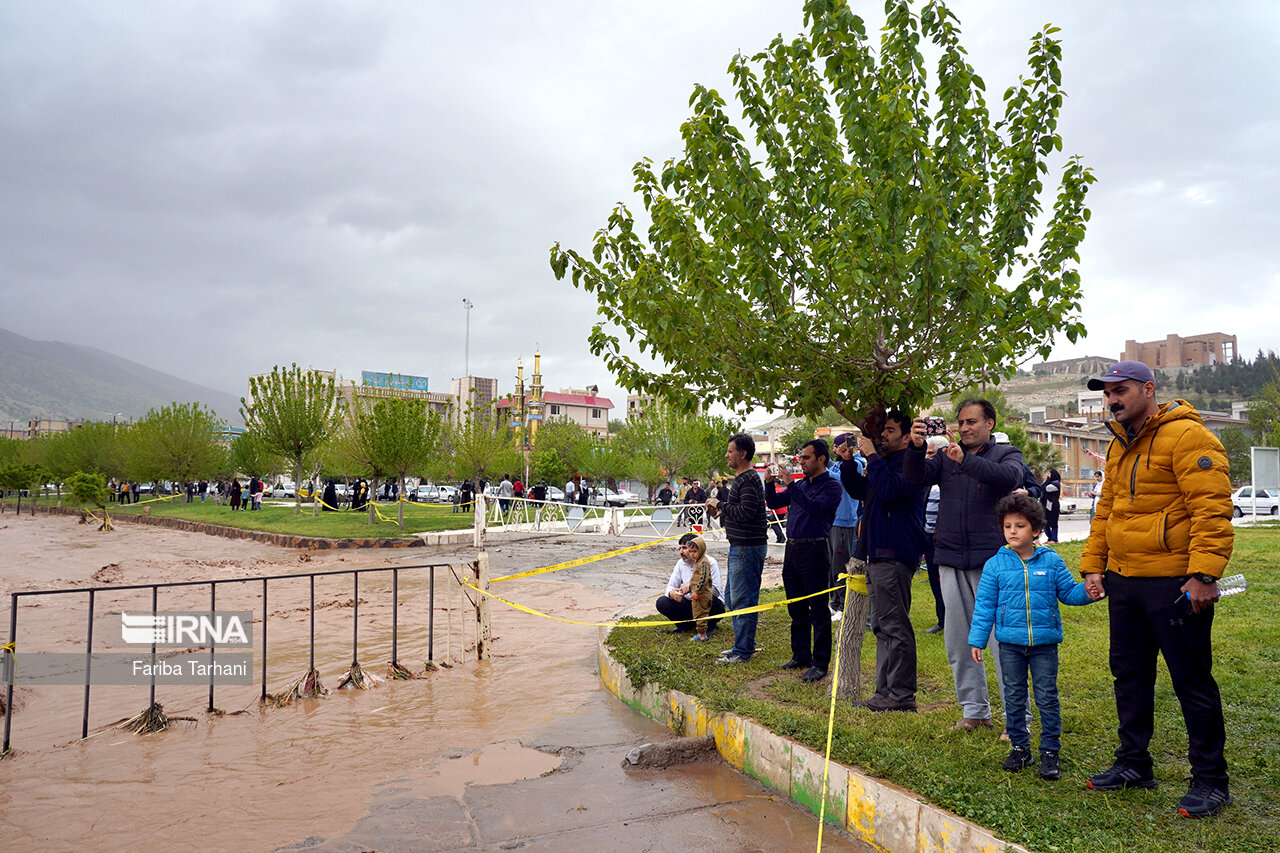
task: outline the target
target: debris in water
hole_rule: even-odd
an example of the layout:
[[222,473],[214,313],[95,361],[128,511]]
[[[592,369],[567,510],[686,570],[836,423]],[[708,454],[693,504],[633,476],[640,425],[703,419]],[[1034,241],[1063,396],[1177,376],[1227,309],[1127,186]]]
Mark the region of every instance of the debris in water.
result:
[[380,679],[371,674],[365,674],[358,662],[354,662],[338,684],[337,689],[356,689],[365,690],[374,688]]
[[301,699],[314,698],[326,694],[327,690],[321,684],[318,670],[311,669],[287,690],[281,693],[268,695],[262,702],[277,707],[283,707]]

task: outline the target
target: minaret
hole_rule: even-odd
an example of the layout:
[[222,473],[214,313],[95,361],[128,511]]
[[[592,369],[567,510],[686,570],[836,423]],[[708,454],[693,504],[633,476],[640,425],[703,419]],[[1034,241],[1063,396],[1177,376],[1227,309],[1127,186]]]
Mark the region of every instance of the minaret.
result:
[[542,376],[540,370],[540,344],[536,344],[529,410],[530,435],[529,440],[531,445],[536,444],[537,432],[544,413]]
[[518,430],[519,448],[524,446],[526,414],[525,392],[523,376],[523,356],[519,356],[517,364],[515,398],[513,402],[512,421],[512,427]]

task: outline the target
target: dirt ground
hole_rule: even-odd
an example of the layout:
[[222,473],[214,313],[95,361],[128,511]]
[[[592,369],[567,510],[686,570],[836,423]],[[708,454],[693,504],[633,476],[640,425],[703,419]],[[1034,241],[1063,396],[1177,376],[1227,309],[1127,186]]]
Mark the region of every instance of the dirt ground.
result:
[[[619,762],[636,745],[671,738],[671,733],[625,707],[599,685],[594,659],[596,629],[557,622],[496,605],[493,612],[493,658],[474,662],[474,628],[461,635],[462,603],[441,569],[435,596],[435,659],[454,664],[414,681],[384,682],[371,691],[343,691],[283,708],[259,708],[259,687],[218,687],[215,706],[239,714],[207,715],[207,688],[161,687],[157,696],[167,713],[196,718],[143,738],[112,727],[146,707],[146,688],[94,687],[88,740],[79,740],[83,689],[75,687],[19,688],[12,728],[13,754],[0,763],[0,836],[6,849],[122,849],[160,840],[173,850],[609,850],[734,851],[815,849],[818,820],[718,761],[656,770],[624,770]],[[104,535],[67,518],[0,515],[0,593],[26,590],[234,578],[399,566],[399,661],[419,671],[427,655],[427,570],[408,568],[427,563],[466,563],[476,558],[474,550],[302,553],[249,542],[124,524]],[[607,621],[621,613],[649,613],[677,556],[673,542],[562,572],[501,584],[500,594],[538,610],[581,621]],[[282,691],[307,668],[307,580],[284,579],[269,586],[269,691]],[[18,612],[18,648],[23,651],[79,651],[84,649],[87,594],[24,598]],[[316,580],[316,665],[330,690],[351,661],[354,593],[351,574]],[[511,535],[489,544],[493,577],[633,545],[636,540]],[[367,671],[382,673],[390,656],[391,580],[384,572],[360,577],[360,659]],[[117,624],[108,614],[151,607],[148,591],[97,594],[95,650]],[[261,584],[218,584],[218,608],[253,610],[261,631]],[[160,610],[207,609],[208,586],[161,591]],[[824,849],[864,850],[840,831],[827,828]],[[764,585],[777,584],[781,550],[773,545]],[[727,545],[713,542],[711,551],[723,564]]]

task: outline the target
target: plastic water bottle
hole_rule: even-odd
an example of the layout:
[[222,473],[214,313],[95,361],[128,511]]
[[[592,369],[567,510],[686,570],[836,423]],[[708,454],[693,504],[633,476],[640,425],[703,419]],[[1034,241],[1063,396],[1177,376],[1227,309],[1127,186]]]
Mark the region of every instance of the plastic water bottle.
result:
[[1220,597],[1224,598],[1233,595],[1246,591],[1248,587],[1246,579],[1243,574],[1236,574],[1231,576],[1225,577],[1220,579],[1217,584]]
[[[1243,574],[1237,574],[1219,579],[1217,585],[1220,599],[1244,592],[1247,588],[1247,582]],[[1186,592],[1182,592],[1174,604],[1181,616],[1190,616],[1194,613],[1190,598]]]

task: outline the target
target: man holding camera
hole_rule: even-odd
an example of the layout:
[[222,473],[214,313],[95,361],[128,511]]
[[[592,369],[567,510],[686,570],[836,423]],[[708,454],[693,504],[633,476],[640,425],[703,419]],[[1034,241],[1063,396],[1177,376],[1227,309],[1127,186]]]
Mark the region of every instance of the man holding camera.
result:
[[[984,664],[975,662],[969,652],[969,638],[976,593],[986,561],[1005,543],[995,512],[995,503],[1023,482],[1023,457],[1020,449],[1010,444],[996,444],[992,434],[997,420],[994,406],[985,399],[963,400],[958,409],[958,436],[943,428],[950,441],[946,448],[926,460],[926,440],[930,431],[937,432],[937,419],[915,419],[903,465],[903,476],[915,487],[940,486],[940,498],[936,527],[935,554],[946,616],[942,632],[963,717],[952,727],[958,730],[991,729],[993,724]],[[998,681],[1000,677],[999,651],[994,636],[990,640]]]
[[872,629],[876,639],[876,689],[869,701],[856,703],[873,711],[916,711],[917,663],[915,635],[910,620],[911,582],[920,562],[924,542],[923,523],[925,489],[910,485],[901,473],[912,421],[905,413],[896,410],[888,412],[878,445],[864,435],[858,438],[859,449],[867,461],[865,475],[852,464],[852,451],[847,444],[837,449],[842,459],[850,462],[839,469],[844,491],[863,502],[863,517],[854,555],[866,561]]

